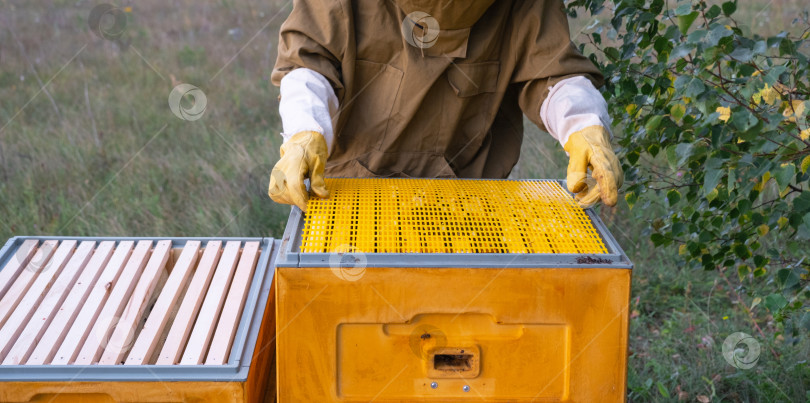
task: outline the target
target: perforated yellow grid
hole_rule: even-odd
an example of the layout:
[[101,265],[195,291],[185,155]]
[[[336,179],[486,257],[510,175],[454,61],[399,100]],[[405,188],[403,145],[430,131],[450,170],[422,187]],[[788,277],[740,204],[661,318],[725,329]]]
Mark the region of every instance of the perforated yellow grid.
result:
[[366,253],[608,253],[601,238],[584,211],[556,181],[390,179],[325,179],[331,195],[328,199],[310,198],[304,225],[301,250],[305,253],[327,253],[351,249]]

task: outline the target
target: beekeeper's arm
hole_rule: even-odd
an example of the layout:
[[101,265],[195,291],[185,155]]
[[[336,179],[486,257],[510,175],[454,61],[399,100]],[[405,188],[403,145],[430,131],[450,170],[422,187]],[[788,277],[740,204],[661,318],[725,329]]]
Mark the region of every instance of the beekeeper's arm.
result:
[[512,82],[524,84],[519,99],[521,110],[539,127],[547,131],[562,144],[569,156],[567,175],[567,188],[575,194],[581,205],[588,207],[601,200],[608,205],[616,205],[619,190],[624,181],[621,165],[612,150],[610,129],[611,124],[605,100],[595,87],[602,85],[602,76],[594,64],[580,53],[570,41],[567,18],[562,8],[562,2],[549,1],[545,2],[530,2],[523,7],[532,8],[521,11],[521,15],[527,15],[522,24],[515,27],[515,36],[523,41],[521,56]]
[[276,202],[295,205],[305,211],[309,195],[303,180],[309,177],[312,191],[318,197],[329,197],[323,178],[326,161],[334,143],[333,124],[336,120],[338,109],[338,98],[335,90],[343,90],[338,67],[346,48],[348,31],[341,2],[314,2],[297,0],[290,15],[281,27],[277,61],[271,77],[273,83],[280,86],[280,99],[279,108],[283,129],[283,143],[280,149],[280,158],[274,167],[271,176],[268,194]]

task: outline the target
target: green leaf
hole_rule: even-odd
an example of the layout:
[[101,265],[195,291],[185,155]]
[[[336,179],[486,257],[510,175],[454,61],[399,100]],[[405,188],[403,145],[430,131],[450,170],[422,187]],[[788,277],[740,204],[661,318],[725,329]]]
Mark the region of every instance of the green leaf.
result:
[[779,168],[775,170],[772,174],[775,178],[779,186],[779,190],[781,191],[787,187],[791,182],[795,174],[795,166],[791,163],[786,163]]
[[692,6],[690,1],[689,3],[685,3],[677,7],[674,12],[676,16],[683,16],[689,14],[692,9]]
[[679,144],[670,146],[666,148],[667,159],[671,168],[676,169],[683,165],[689,158],[692,154],[694,146],[690,143],[681,143]]
[[651,240],[655,246],[661,246],[667,244],[669,240],[667,239],[662,235],[657,233],[653,233],[650,237]]
[[660,394],[665,398],[670,398],[670,395],[664,386],[661,382],[657,382],[657,387]]
[[768,295],[764,298],[763,303],[766,308],[773,313],[777,312],[786,306],[787,306],[788,302],[786,298],[783,295],[776,293]]
[[681,199],[681,195],[679,191],[675,189],[672,189],[667,192],[667,198],[669,202],[670,206],[674,206]]
[[690,13],[683,15],[679,15],[677,21],[678,27],[680,31],[683,35],[686,35],[689,29],[699,14],[696,10]]
[[739,258],[744,260],[752,256],[748,248],[745,244],[738,243],[733,246],[734,253],[739,257]]
[[707,194],[716,188],[719,183],[721,178],[725,172],[725,168],[723,166],[723,160],[712,158],[705,163],[705,170],[703,190],[703,195]]
[[788,290],[798,286],[800,282],[800,278],[794,270],[788,269],[782,269],[777,272],[776,277],[777,282],[783,289]]
[[663,116],[659,115],[658,115],[650,117],[645,125],[645,129],[649,132],[653,132],[660,126],[662,119],[663,121]]
[[674,105],[670,108],[670,112],[672,116],[673,117],[677,120],[681,120],[685,114],[686,112],[686,108],[684,104],[679,103]]
[[725,16],[730,16],[736,11],[737,7],[736,1],[729,1],[722,4],[722,9]]
[[750,267],[746,265],[740,265],[738,268],[738,276],[741,282],[750,272]]
[[633,207],[637,201],[638,197],[637,197],[636,193],[631,191],[632,192],[627,192],[625,195],[625,199],[630,209],[634,208]]
[[810,191],[803,191],[800,195],[793,200],[793,208],[796,212],[801,213],[810,210]]

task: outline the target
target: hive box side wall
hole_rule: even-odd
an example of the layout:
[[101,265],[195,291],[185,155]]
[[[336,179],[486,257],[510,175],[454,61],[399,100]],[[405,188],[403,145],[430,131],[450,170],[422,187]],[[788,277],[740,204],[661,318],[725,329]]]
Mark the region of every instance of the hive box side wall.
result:
[[[631,271],[627,269],[570,269],[370,268],[352,282],[327,268],[277,268],[277,386],[279,401],[398,401],[413,399],[443,401],[473,397],[487,401],[530,401],[535,400],[620,402],[625,400],[626,386],[628,310]],[[440,388],[432,389],[425,357],[435,347],[461,348],[480,346],[480,374],[470,379],[439,379]],[[462,391],[464,384],[472,388],[469,393]]]
[[236,382],[160,382],[151,382],[4,382],[0,392],[0,402],[74,402],[81,403],[108,402],[159,402],[163,403],[195,401],[202,402],[246,402],[244,384]]

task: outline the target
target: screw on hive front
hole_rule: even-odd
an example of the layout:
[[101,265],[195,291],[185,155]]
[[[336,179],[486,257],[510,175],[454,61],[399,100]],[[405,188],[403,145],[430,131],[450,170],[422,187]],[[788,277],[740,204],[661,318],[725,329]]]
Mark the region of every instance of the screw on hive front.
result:
[[272,312],[272,304],[267,303],[273,273],[268,270],[275,244],[272,239],[198,238],[194,239],[14,237],[0,252],[0,382],[0,401],[109,401],[184,401],[196,399],[223,401],[259,401],[263,396],[272,350],[272,314],[265,321],[265,312]]
[[280,401],[444,401],[460,399],[491,401],[623,401],[625,397],[628,308],[632,264],[593,211],[581,209],[557,181],[377,179],[327,179],[331,198],[310,200],[306,217],[293,208],[277,263],[277,388]]

